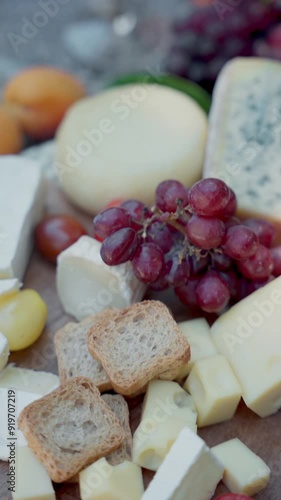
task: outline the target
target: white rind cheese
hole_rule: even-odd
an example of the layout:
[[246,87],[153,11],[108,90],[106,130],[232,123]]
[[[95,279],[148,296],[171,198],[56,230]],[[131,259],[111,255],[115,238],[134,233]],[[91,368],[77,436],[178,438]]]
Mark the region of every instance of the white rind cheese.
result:
[[204,171],[204,177],[217,177],[223,180],[233,189],[237,196],[240,215],[256,214],[280,221],[281,217],[281,194],[280,190],[281,178],[280,160],[281,152],[281,144],[280,140],[281,124],[280,92],[281,82],[281,66],[280,62],[259,58],[234,58],[225,65],[218,78],[214,89],[211,109],[209,117],[209,126]]
[[100,248],[101,244],[96,240],[87,236],[82,236],[77,242],[60,254],[58,258],[57,275],[57,291],[65,311],[73,316],[79,321],[88,316],[99,312],[108,307],[124,308],[142,299],[147,287],[137,279],[134,274],[130,262],[116,266],[108,266],[102,260],[100,254]]
[[43,396],[55,389],[59,386],[59,377],[55,374],[42,371],[35,371],[35,370],[17,367],[10,363],[0,374],[0,388],[5,388],[12,389],[39,394]]
[[224,473],[222,481],[232,493],[243,494],[251,496],[255,495],[267,486],[270,476],[270,470],[263,460],[259,457],[243,443],[237,438],[235,438],[220,444],[212,448],[212,452],[223,465],[224,467]]
[[15,278],[22,279],[24,274],[31,254],[33,243],[33,231],[36,224],[41,218],[43,213],[44,197],[44,191],[40,165],[30,160],[16,156],[0,156],[0,176],[1,180],[0,185],[0,279]]
[[4,334],[0,332],[0,372],[4,369],[8,361],[9,355],[9,345],[7,339],[4,335]]
[[0,282],[0,300],[3,296],[4,297],[9,294],[19,291],[21,284],[18,279],[1,279]]
[[211,500],[217,485],[221,479],[223,474],[223,467],[213,454],[202,439],[195,434],[188,428],[184,428],[179,435],[176,441],[155,475],[141,499],[144,500]]
[[50,478],[46,470],[43,466],[37,459],[32,450],[27,447],[23,447],[21,448],[17,448],[16,455],[16,464],[15,471],[16,469],[15,493],[12,494],[13,500],[56,500],[55,492]]
[[281,408],[281,311],[281,276],[250,295],[235,305],[228,311],[219,317],[211,327],[211,333],[218,350],[227,357],[242,388],[242,396],[247,406],[260,416],[265,417],[274,413]]
[[196,421],[197,415],[195,406],[192,397],[175,382],[159,380],[154,380],[149,383],[143,404],[141,421],[133,436],[133,461],[144,468],[151,470],[157,470],[177,438],[181,430],[187,426],[195,432],[197,431]]
[[117,197],[140,199],[149,206],[154,203],[154,195],[157,185],[165,179],[174,178],[180,180],[186,185],[191,185],[201,177],[207,131],[207,116],[193,99],[181,92],[161,85],[144,83],[121,86],[109,89],[97,95],[80,100],[70,108],[58,130],[56,138],[56,153],[54,165],[62,188],[70,199],[78,206],[92,215],[99,212],[108,202]]

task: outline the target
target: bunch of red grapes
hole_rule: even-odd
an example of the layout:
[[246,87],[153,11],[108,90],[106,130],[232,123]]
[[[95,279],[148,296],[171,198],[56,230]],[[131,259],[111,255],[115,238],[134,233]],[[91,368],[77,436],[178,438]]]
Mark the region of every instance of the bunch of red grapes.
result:
[[266,220],[251,218],[241,222],[236,216],[237,202],[235,194],[223,181],[213,178],[207,178],[196,183],[189,189],[177,180],[167,180],[160,183],[155,191],[155,207],[147,208],[140,200],[126,200],[119,206],[108,208],[94,218],[94,235],[101,243],[101,257],[107,265],[112,266],[131,261],[135,276],[155,290],[163,290],[172,286],[176,295],[184,304],[197,307],[207,312],[220,312],[229,304],[240,300],[281,274],[281,247],[271,248],[277,235],[274,226]]

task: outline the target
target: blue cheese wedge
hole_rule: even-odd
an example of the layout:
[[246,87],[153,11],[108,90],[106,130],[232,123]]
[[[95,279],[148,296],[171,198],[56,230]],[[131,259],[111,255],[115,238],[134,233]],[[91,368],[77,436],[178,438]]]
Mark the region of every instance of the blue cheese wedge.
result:
[[209,120],[209,128],[204,169],[204,177],[216,177],[225,181],[237,194],[239,210],[241,216],[259,215],[280,222],[281,216],[281,169],[280,165],[281,149],[280,135],[281,131],[281,64],[275,61],[259,58],[235,58],[225,65],[218,78],[215,86]]
[[33,231],[36,224],[42,217],[44,200],[43,191],[43,184],[40,165],[30,160],[11,155],[0,157],[0,176],[1,180],[0,187],[0,279],[16,278],[22,279],[28,263],[31,254],[33,243]]

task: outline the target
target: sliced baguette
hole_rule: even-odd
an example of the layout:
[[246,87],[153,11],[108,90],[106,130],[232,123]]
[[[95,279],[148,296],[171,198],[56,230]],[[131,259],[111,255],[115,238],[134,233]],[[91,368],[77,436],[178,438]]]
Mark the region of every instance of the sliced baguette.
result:
[[79,376],[83,376],[91,379],[92,381],[99,389],[102,392],[112,389],[110,381],[101,364],[92,357],[88,351],[87,338],[87,334],[89,330],[93,325],[106,318],[113,310],[109,309],[95,315],[87,317],[82,321],[78,323],[71,322],[66,325],[55,333],[54,339],[55,349],[58,361],[58,367],[60,382],[62,384],[68,380]]
[[190,348],[188,343],[165,305],[158,301],[143,301],[118,312],[93,326],[88,333],[88,348],[94,358],[100,361],[108,376],[115,391],[126,396],[132,396],[143,390],[149,381],[160,376],[166,372],[174,373],[179,367],[188,362],[190,355]]
[[105,456],[117,449],[124,439],[124,432],[117,418],[101,397],[100,393],[91,380],[83,377],[79,377],[70,380],[49,394],[29,405],[21,413],[17,423],[24,434],[28,444],[39,460],[45,467],[53,481],[60,483],[71,478],[83,468],[101,457]]
[[120,395],[103,394],[102,398],[111,410],[115,415],[119,421],[123,429],[125,436],[124,440],[119,448],[106,457],[107,461],[112,465],[118,465],[126,460],[131,461],[132,459],[132,450],[133,442],[131,430],[129,420],[129,410],[128,405],[124,398]]

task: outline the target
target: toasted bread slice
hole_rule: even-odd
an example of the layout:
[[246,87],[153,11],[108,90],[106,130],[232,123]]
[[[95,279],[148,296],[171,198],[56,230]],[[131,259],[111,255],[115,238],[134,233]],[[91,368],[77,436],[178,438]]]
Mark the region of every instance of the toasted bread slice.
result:
[[52,480],[59,483],[71,478],[84,467],[92,463],[99,458],[107,455],[117,449],[124,439],[124,432],[117,418],[102,399],[100,393],[91,380],[83,377],[79,377],[69,380],[54,391],[24,408],[19,417],[18,424],[25,436],[29,446],[47,470]]
[[158,301],[143,301],[118,312],[93,326],[88,333],[88,348],[94,358],[100,361],[111,381],[114,390],[120,394],[127,396],[132,396],[144,388],[149,381],[167,372],[172,372],[190,360],[190,348],[188,343],[165,305]]
[[72,378],[83,376],[91,379],[94,384],[103,392],[111,389],[112,387],[109,379],[101,364],[92,357],[88,351],[87,338],[87,334],[89,330],[93,325],[106,318],[112,311],[109,309],[95,315],[87,317],[82,321],[78,323],[71,322],[66,325],[55,333],[54,340],[56,353],[58,361],[58,366],[60,381],[61,384]]
[[108,462],[112,465],[117,465],[127,460],[132,461],[132,448],[133,442],[131,430],[129,420],[129,410],[128,405],[124,398],[120,395],[103,394],[102,398],[111,410],[115,415],[119,421],[122,427],[125,434],[124,440],[119,448],[106,457]]

